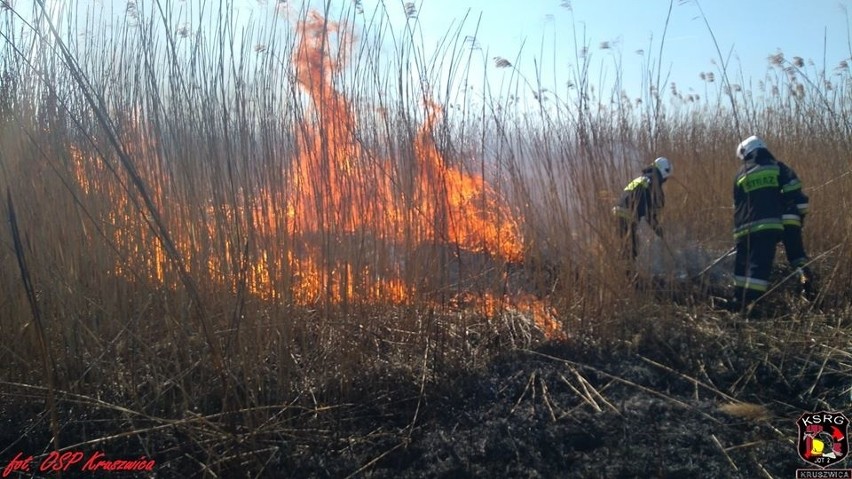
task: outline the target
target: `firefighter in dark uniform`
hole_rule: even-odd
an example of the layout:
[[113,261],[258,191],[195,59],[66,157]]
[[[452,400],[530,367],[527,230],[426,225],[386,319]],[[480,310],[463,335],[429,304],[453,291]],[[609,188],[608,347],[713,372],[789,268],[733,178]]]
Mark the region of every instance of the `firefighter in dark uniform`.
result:
[[804,194],[802,184],[795,171],[783,162],[775,159],[779,166],[782,180],[782,195],[784,199],[784,211],[782,212],[783,232],[782,239],[788,263],[797,271],[799,282],[799,294],[812,301],[816,295],[816,289],[814,275],[808,265],[809,259],[806,253],[802,236],[803,222],[809,206],[809,198]]
[[736,244],[736,255],[734,269],[734,297],[731,305],[733,310],[747,310],[767,291],[777,243],[781,240],[783,231],[782,215],[784,208],[784,199],[782,195],[782,176],[781,169],[760,138],[752,135],[738,145],[736,154],[743,163],[736,176],[733,189],[734,207],[734,229],[733,233]]
[[642,175],[632,180],[625,188],[617,205],[612,209],[618,220],[619,237],[622,241],[620,251],[622,259],[634,261],[638,254],[636,231],[640,221],[645,218],[654,231],[656,235],[662,238],[663,232],[658,220],[658,212],[664,207],[664,196],[662,185],[672,174],[672,166],[670,160],[664,157],[658,157],[652,165],[642,170]]

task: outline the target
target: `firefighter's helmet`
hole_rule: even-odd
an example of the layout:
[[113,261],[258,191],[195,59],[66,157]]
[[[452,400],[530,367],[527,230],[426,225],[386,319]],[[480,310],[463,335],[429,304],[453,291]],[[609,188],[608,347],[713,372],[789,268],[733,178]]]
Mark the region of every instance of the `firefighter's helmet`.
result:
[[669,159],[665,157],[659,157],[654,160],[654,165],[659,171],[663,180],[667,179],[672,173],[672,167],[671,163]]
[[754,135],[747,138],[740,143],[737,148],[737,157],[741,160],[745,160],[750,154],[756,150],[761,148],[766,149],[767,147],[762,139]]

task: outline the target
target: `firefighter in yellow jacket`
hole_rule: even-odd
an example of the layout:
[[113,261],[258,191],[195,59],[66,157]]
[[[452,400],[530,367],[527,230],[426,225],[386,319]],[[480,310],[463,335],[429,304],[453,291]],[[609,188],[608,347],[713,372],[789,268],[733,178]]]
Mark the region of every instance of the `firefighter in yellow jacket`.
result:
[[640,222],[644,217],[657,236],[662,238],[663,232],[658,219],[658,214],[665,204],[662,184],[672,175],[672,165],[669,159],[665,157],[656,158],[652,165],[642,170],[642,175],[634,179],[625,187],[618,203],[613,210],[618,219],[619,237],[622,241],[621,246],[621,257],[626,260],[634,261],[638,254],[636,230]]

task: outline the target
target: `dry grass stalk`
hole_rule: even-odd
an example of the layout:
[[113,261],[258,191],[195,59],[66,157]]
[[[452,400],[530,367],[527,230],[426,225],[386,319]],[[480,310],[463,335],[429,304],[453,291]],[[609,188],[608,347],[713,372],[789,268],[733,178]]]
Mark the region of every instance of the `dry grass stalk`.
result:
[[719,410],[729,415],[740,418],[754,421],[765,420],[771,417],[771,416],[768,410],[765,406],[757,404],[740,402],[729,402],[719,406]]
[[[821,278],[823,313],[838,318],[829,336],[814,306],[796,317],[797,326],[761,338],[751,324],[742,333],[773,347],[762,361],[734,371],[737,379],[718,387],[658,361],[646,361],[730,402],[736,414],[749,414],[735,398],[758,379],[757,370],[786,371],[775,353],[806,336],[827,347],[808,349],[803,368],[821,364],[811,392],[825,377],[849,371],[849,285],[852,280],[852,217],[835,213],[851,210],[852,75],[844,59],[829,85],[802,59],[775,54],[761,95],[730,83],[727,68],[701,74],[706,92],[691,97],[662,79],[660,63],[647,65],[640,102],[621,92],[596,89],[588,68],[598,63],[587,39],[575,40],[575,71],[556,89],[524,78],[520,66],[499,55],[481,61],[505,75],[513,94],[448,95],[469,82],[462,30],[452,33],[429,65],[413,37],[391,33],[380,11],[356,43],[351,23],[288,8],[297,22],[246,30],[243,49],[227,53],[182,21],[172,24],[137,2],[128,3],[128,25],[117,36],[98,29],[61,49],[31,48],[17,27],[0,29],[0,185],[14,202],[21,241],[14,241],[11,223],[0,224],[0,329],[12,335],[0,353],[12,381],[55,382],[58,400],[154,422],[138,434],[171,424],[190,429],[199,442],[218,435],[232,416],[221,411],[223,395],[234,395],[230,413],[244,413],[256,431],[287,431],[288,417],[319,417],[357,388],[360,375],[394,365],[415,379],[419,406],[436,378],[481,366],[497,350],[532,347],[543,339],[535,312],[547,311],[550,325],[563,323],[567,341],[589,338],[610,345],[629,338],[636,311],[687,331],[695,325],[682,319],[708,316],[704,291],[676,306],[629,288],[614,251],[618,242],[609,209],[640,166],[663,154],[675,160],[677,182],[669,182],[663,220],[669,242],[698,269],[730,246],[730,181],[737,164],[732,148],[745,134],[762,134],[778,157],[797,169],[812,200],[804,237]],[[618,410],[579,372],[592,371],[686,409],[690,404],[627,379],[567,362],[575,378],[562,380],[582,402],[597,411]],[[507,226],[467,244],[463,213],[474,211],[466,221]],[[539,390],[552,419],[556,413],[543,380],[532,375],[518,402]],[[638,266],[649,276],[662,269],[651,243],[643,243]],[[38,291],[24,281],[12,258],[23,251]],[[43,340],[28,333],[34,304],[44,319]],[[210,21],[219,39],[229,38],[228,15]],[[393,38],[396,56],[378,57],[379,45]],[[403,5],[410,24],[418,21],[413,3]],[[116,396],[111,401],[89,401],[105,389]],[[204,420],[180,421],[193,407]],[[45,368],[41,360],[53,356],[58,368]],[[411,432],[421,417],[419,408],[410,421]],[[2,22],[15,3],[5,1]],[[268,408],[284,403],[286,414]],[[725,95],[730,106],[712,102]]]

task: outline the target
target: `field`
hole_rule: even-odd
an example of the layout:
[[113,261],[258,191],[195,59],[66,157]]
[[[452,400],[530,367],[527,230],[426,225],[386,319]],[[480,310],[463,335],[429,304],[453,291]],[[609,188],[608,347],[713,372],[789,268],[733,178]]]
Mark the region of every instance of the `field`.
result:
[[[3,210],[0,238],[0,466],[34,455],[30,473],[60,452],[104,453],[107,460],[152,461],[156,477],[790,477],[807,464],[798,457],[796,420],[806,411],[852,411],[852,213],[852,56],[826,71],[798,57],[770,56],[765,77],[750,90],[731,68],[701,75],[708,88],[703,96],[661,83],[652,58],[640,97],[595,89],[588,79],[596,51],[579,43],[575,76],[563,92],[544,91],[505,58],[489,58],[453,30],[433,55],[418,43],[415,7],[410,6],[408,28],[396,31],[381,13],[366,18],[355,1],[352,11],[289,10],[279,30],[233,29],[225,11],[207,32],[185,26],[169,4],[128,2],[124,26],[73,34],[85,17],[24,22],[24,7],[2,1],[0,26],[0,177]],[[775,155],[796,169],[812,202],[803,232],[820,290],[814,302],[799,297],[780,247],[765,319],[749,319],[718,309],[718,298],[730,294],[731,259],[705,269],[733,245],[731,192],[739,140],[761,134]],[[658,155],[672,159],[675,177],[665,185],[664,243],[642,226],[637,285],[625,276],[611,209],[625,184]],[[504,95],[473,88],[472,62],[525,94]]]

